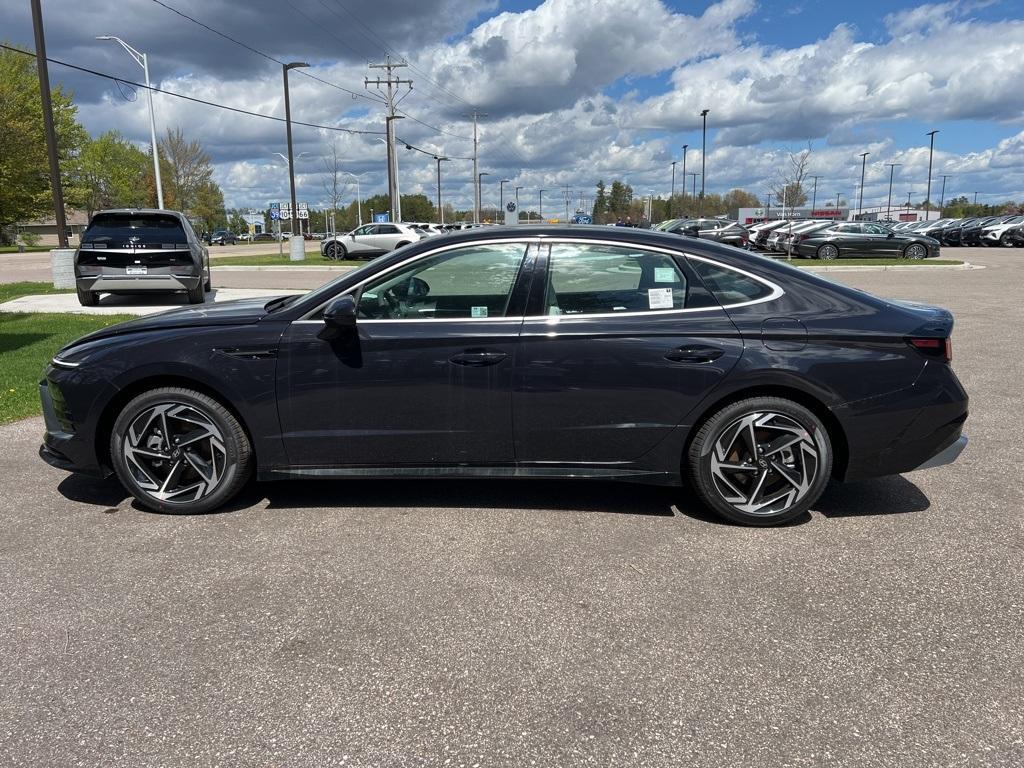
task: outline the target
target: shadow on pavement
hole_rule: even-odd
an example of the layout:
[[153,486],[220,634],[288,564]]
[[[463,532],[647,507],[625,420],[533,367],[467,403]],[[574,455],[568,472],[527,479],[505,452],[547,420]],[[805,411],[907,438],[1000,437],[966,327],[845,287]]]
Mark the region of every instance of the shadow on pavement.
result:
[[[496,480],[357,480],[250,482],[232,502],[208,514],[226,514],[242,511],[266,502],[268,510],[378,508],[456,508],[506,510],[547,510],[571,512],[591,512],[669,517],[683,515],[702,522],[727,525],[732,524],[702,506],[686,489],[593,481]],[[931,502],[915,485],[900,475],[850,484],[831,483],[813,510],[827,518],[902,514],[926,510]],[[69,475],[57,488],[66,499],[105,508],[116,507],[129,497],[115,478],[101,480],[83,475]],[[797,526],[809,522],[812,516],[805,514],[788,523]],[[149,512],[133,501],[134,509]]]

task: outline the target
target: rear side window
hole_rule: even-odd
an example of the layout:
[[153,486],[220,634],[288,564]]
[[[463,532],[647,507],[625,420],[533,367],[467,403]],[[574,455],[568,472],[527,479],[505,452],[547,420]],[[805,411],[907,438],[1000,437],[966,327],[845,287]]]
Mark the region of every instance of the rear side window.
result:
[[773,294],[774,288],[767,284],[740,272],[698,259],[691,258],[687,260],[708,288],[722,306],[735,305],[765,299]]
[[82,238],[82,244],[110,248],[129,248],[183,246],[188,242],[186,233],[180,221],[176,217],[156,214],[144,215],[126,213],[96,214]]
[[547,315],[577,315],[677,310],[692,306],[688,301],[688,282],[684,272],[669,255],[619,246],[580,244],[553,244],[551,248],[544,311]]

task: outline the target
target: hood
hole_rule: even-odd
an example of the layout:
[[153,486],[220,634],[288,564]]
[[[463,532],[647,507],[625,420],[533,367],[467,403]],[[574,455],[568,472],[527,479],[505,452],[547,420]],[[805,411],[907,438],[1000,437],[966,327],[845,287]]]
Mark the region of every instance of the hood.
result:
[[179,328],[250,324],[257,322],[267,314],[265,307],[271,300],[281,297],[267,296],[256,298],[205,304],[201,306],[179,308],[160,313],[141,317],[98,330],[84,336],[67,345],[65,349],[85,342],[144,331]]

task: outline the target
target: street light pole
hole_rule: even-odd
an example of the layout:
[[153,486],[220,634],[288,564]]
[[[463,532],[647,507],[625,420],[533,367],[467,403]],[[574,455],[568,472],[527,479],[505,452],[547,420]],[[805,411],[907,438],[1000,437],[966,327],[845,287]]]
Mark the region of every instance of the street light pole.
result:
[[522,186],[516,186],[514,190],[515,192],[515,199],[517,207],[517,212],[519,208],[519,191],[525,187]]
[[929,217],[928,214],[930,210],[930,188],[932,176],[932,168],[935,134],[939,132],[938,130],[934,130],[926,134],[930,137],[929,162],[925,204],[925,220],[927,221]]
[[675,192],[675,187],[676,167],[677,161],[671,161],[671,184],[670,195],[668,203],[668,211],[667,218],[672,219],[672,213],[673,199]]
[[543,189],[538,189],[539,197],[539,217],[540,221],[543,221],[543,193],[548,190]]
[[890,180],[887,201],[887,212],[886,221],[890,220],[891,202],[892,189],[893,185],[894,171],[895,167],[902,165],[897,163],[888,163],[887,166],[890,167]]
[[702,160],[701,183],[701,191],[699,209],[699,214],[703,214],[703,203],[705,194],[706,172],[706,136],[707,116],[710,110],[705,108],[701,113],[703,121],[702,136]]
[[863,201],[864,185],[866,166],[866,158],[871,153],[866,152],[861,154],[862,160],[862,172],[859,196],[858,211],[858,217],[863,217]]
[[504,207],[504,201],[503,188],[505,183],[511,183],[511,179],[501,179],[500,182],[500,210],[498,216],[503,215]]
[[345,175],[351,176],[356,180],[357,198],[357,210],[358,226],[362,226],[361,207],[360,179],[363,174],[355,174],[350,172],[340,171]]
[[814,210],[816,206],[816,196],[818,181],[822,176],[810,176],[814,180],[812,196],[811,214],[811,218],[814,218]]
[[692,195],[693,199],[696,199],[697,195],[696,190],[696,180],[699,174],[696,172],[690,172],[688,175],[693,177],[692,188],[693,188]]
[[439,222],[442,226],[444,223],[444,217],[442,205],[441,188],[441,162],[450,161],[448,157],[434,155],[433,158],[435,159],[437,168],[436,174],[437,196],[437,207]]
[[136,50],[119,37],[107,35],[96,36],[96,40],[113,40],[120,44],[143,69],[147,92],[151,134],[151,144],[154,167],[154,175],[157,194],[158,208],[163,209],[164,203],[155,127],[155,116],[153,102],[153,95],[148,68],[148,60],[147,55]]
[[681,146],[683,150],[682,171],[683,178],[682,193],[684,214],[685,216],[685,180],[687,173],[686,169],[687,155],[688,143]]
[[944,200],[944,191],[947,179],[952,177],[949,175],[942,175],[942,186],[940,196],[940,203],[939,214],[940,220],[943,216]]
[[283,74],[286,120],[286,128],[291,207],[291,230],[293,237],[296,229],[297,214],[292,135],[290,109],[289,82],[288,72],[292,69],[309,67],[309,63],[299,62],[290,62],[282,65]]

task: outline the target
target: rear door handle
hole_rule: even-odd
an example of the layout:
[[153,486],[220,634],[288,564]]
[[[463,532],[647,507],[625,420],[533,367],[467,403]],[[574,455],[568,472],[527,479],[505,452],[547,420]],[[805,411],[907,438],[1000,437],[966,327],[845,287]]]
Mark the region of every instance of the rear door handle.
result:
[[693,345],[680,347],[665,353],[664,358],[670,361],[688,363],[702,363],[714,361],[724,354],[724,350],[714,347],[703,345]]
[[501,362],[508,357],[506,353],[498,351],[492,351],[477,349],[468,349],[454,355],[448,360],[453,364],[471,367],[481,367],[493,365]]

